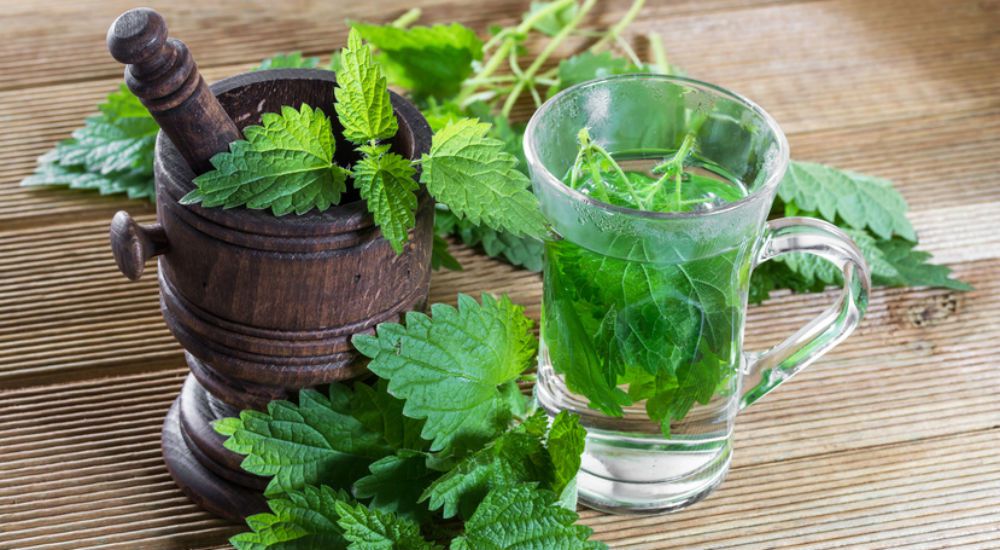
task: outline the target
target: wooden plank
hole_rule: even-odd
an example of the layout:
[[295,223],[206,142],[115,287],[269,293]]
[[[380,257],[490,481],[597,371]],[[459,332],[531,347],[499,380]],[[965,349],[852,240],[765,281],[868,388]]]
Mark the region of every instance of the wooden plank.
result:
[[[155,1],[147,4],[164,14],[171,29],[171,35],[186,41],[202,67],[242,63],[284,51],[301,50],[311,54],[327,53],[343,44],[346,37],[345,19],[388,22],[415,5],[423,9],[425,21],[459,21],[483,33],[490,24],[515,24],[530,5],[526,0],[500,0],[477,5],[475,9],[466,9],[464,4],[455,0],[382,0],[376,3],[338,2],[254,3],[250,10],[245,3],[229,0],[217,2],[175,2]],[[106,31],[115,17],[136,4],[123,0],[99,0],[48,5],[42,13],[31,4],[8,1],[0,27],[6,39],[0,46],[0,89],[14,89],[53,83],[118,77],[122,70],[108,56],[104,42]],[[662,17],[679,14],[708,14],[741,7],[773,4],[775,0],[680,0],[667,5],[650,2],[646,9],[651,16]],[[595,24],[609,24],[619,19],[630,3],[624,0],[604,1],[595,10]],[[65,59],[65,44],[74,44],[72,63]],[[45,65],[46,71],[36,70]]]
[[[921,3],[918,7],[904,0],[876,2],[846,1],[764,6],[715,14],[641,19],[634,31],[651,30],[662,34],[671,59],[696,78],[725,85],[761,103],[790,133],[871,124],[878,121],[926,116],[997,105],[998,97],[981,78],[984,67],[995,67],[1000,53],[1000,35],[995,31],[1000,21],[1000,5],[969,2]],[[969,79],[973,73],[980,73],[974,81]]]
[[[681,514],[651,518],[614,517],[583,510],[583,520],[614,548],[735,547],[993,548],[1000,542],[1000,379],[993,347],[1000,334],[1000,231],[1000,78],[1000,3],[968,0],[945,3],[847,0],[681,0],[649,3],[630,33],[656,32],[663,36],[669,56],[691,75],[744,92],[773,113],[789,134],[794,158],[820,161],[893,179],[912,206],[911,217],[925,247],[977,287],[971,294],[929,289],[883,289],[875,293],[864,325],[845,344],[739,417],[734,471],[718,493]],[[34,158],[75,128],[120,77],[120,68],[106,55],[102,38],[111,18],[134,5],[118,0],[46,4],[42,13],[29,3],[0,0],[0,121],[0,306],[0,548],[221,548],[237,528],[203,514],[176,491],[161,462],[157,439],[161,419],[185,375],[180,351],[159,317],[154,270],[140,283],[128,283],[115,271],[106,242],[107,221],[121,207],[148,221],[154,211],[146,203],[58,190],[19,189],[15,184],[34,168]],[[324,54],[344,42],[343,17],[388,21],[414,2],[254,4],[223,2],[154,4],[194,51],[209,80],[230,75],[279,50]],[[455,246],[467,272],[435,274],[431,300],[453,302],[456,293],[507,292],[538,319],[540,279]],[[747,349],[762,349],[804,324],[833,298],[830,292],[812,296],[781,294],[749,313]],[[469,10],[455,0],[420,0],[427,21],[460,20],[481,31],[491,22],[511,23],[527,8],[527,0],[499,0]],[[596,20],[607,23],[621,15],[627,1],[601,2]],[[74,44],[72,63],[64,54]]]
[[[0,232],[0,387],[50,382],[65,376],[76,378],[120,372],[169,367],[180,363],[181,352],[160,317],[154,265],[140,282],[128,282],[116,269],[107,242],[106,220],[65,224],[47,227]],[[913,219],[929,250],[943,256],[938,260],[954,262],[977,261],[1000,257],[1000,235],[993,228],[1000,219],[1000,194],[997,201],[914,213]],[[431,300],[451,302],[457,292],[476,294],[484,290],[510,293],[513,299],[528,306],[528,313],[537,319],[541,290],[538,276],[489,259],[458,246],[453,251],[467,268],[464,272],[435,272]],[[767,323],[767,332],[750,323],[751,340],[770,341],[804,324],[828,299],[798,295],[761,310],[762,315],[771,315],[781,308],[780,321]],[[991,284],[992,275],[981,266],[971,265],[962,272],[974,285]],[[880,326],[875,318],[879,302],[874,301],[869,318],[870,327]],[[895,327],[905,324],[904,311],[887,320]],[[904,300],[899,291],[889,291],[884,299]],[[963,223],[971,216],[980,222],[973,225]],[[938,298],[917,298],[918,294],[904,294],[911,300]],[[804,315],[790,315],[792,309],[805,311]],[[153,217],[147,213],[138,219],[148,222]],[[52,248],[51,242],[60,242],[64,245]],[[993,304],[989,301],[975,300],[977,304]],[[989,194],[1000,193],[1000,187]]]
[[[738,442],[756,464],[804,456],[809,453],[825,452],[946,435],[957,430],[979,430],[1000,424],[1000,375],[993,366],[993,344],[1000,335],[1000,323],[993,314],[1000,306],[999,282],[992,276],[1000,266],[1000,259],[962,265],[962,272],[979,287],[969,295],[939,290],[916,291],[897,289],[882,291],[873,299],[865,325],[848,341],[741,418],[740,425],[751,431],[739,431]],[[757,349],[788,334],[817,314],[831,296],[784,296],[750,312],[747,349]],[[529,304],[529,314],[537,316],[537,282],[530,291],[517,276],[506,280],[501,276],[505,267],[498,267],[491,290],[510,293],[516,301]],[[21,438],[31,444],[38,436],[40,424],[17,424],[17,440],[6,434],[3,453],[23,453]],[[78,397],[62,403],[59,412],[67,423],[78,414],[93,415],[96,399],[81,404]],[[38,411],[32,403],[18,403],[11,397],[2,399],[18,409],[7,411],[5,422],[24,422]],[[447,279],[436,286],[431,300],[451,302],[462,285],[451,285]],[[941,385],[941,364],[953,365],[954,378]],[[130,355],[147,353],[156,347],[139,342]],[[468,293],[483,288],[464,280]],[[174,356],[165,365],[180,365],[179,357]],[[111,395],[111,387],[102,389],[102,395]],[[81,349],[81,344],[69,344],[69,349]],[[79,426],[89,436],[85,422]],[[78,364],[68,363],[66,371]]]
[[[830,364],[813,367],[812,372],[839,379],[860,397],[835,418],[853,444],[833,452],[830,446],[815,443],[824,433],[797,420],[824,413],[824,403],[797,404],[794,418],[781,411],[782,401],[803,386],[810,371],[741,418],[734,469],[719,492],[691,509],[668,517],[614,517],[583,510],[584,521],[615,548],[714,547],[799,545],[819,548],[837,546],[895,547],[957,537],[990,540],[1000,519],[1000,457],[993,451],[1000,441],[995,394],[991,403],[967,403],[956,394],[946,405],[967,412],[974,407],[994,410],[993,423],[957,425],[951,415],[900,414],[874,431],[909,430],[925,433],[927,424],[940,427],[938,436],[900,442],[864,437],[884,392],[870,392],[871,381],[845,375],[842,365]],[[8,391],[0,395],[0,525],[0,547],[70,548],[88,544],[150,548],[207,547],[217,545],[237,529],[195,510],[173,486],[160,460],[157,427],[185,372],[174,370]],[[893,365],[897,377],[916,376],[912,367]],[[884,384],[908,394],[896,379],[883,375]],[[845,398],[838,391],[825,404]],[[59,407],[51,406],[53,396],[60,401]],[[923,403],[938,402],[931,395]]]
[[[490,24],[513,24],[528,7],[522,0],[503,0],[479,6],[475,9],[454,9],[462,5],[453,0],[423,1],[388,0],[377,3],[318,2],[297,4],[293,7],[280,3],[259,3],[252,10],[242,9],[239,2],[188,3],[154,2],[149,4],[164,15],[171,29],[171,34],[187,43],[202,68],[256,60],[282,51],[301,50],[307,53],[328,53],[344,43],[348,31],[342,23],[347,19],[380,22],[391,20],[418,3],[423,10],[427,21],[457,20],[483,33]],[[12,89],[61,82],[89,80],[100,77],[118,77],[122,70],[107,54],[104,38],[108,27],[119,14],[133,7],[134,3],[115,1],[63,7],[40,17],[34,12],[6,14],[2,27],[8,39],[0,50],[0,89]],[[599,13],[598,21],[616,21],[629,5],[625,2],[608,2]],[[63,46],[67,43],[74,43],[74,62],[66,64]],[[721,1],[711,3],[718,6],[744,5],[750,2]],[[696,3],[687,1],[687,11],[691,11]],[[40,66],[52,67],[46,71],[34,70]]]

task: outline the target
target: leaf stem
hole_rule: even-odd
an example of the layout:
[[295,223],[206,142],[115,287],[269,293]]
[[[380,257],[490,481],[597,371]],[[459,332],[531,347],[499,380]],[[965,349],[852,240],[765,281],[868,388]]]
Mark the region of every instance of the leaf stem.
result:
[[655,33],[647,33],[647,38],[654,65],[659,70],[661,74],[672,74],[671,68],[668,62],[661,34]]
[[537,108],[541,107],[543,103],[541,99],[540,95],[536,87],[532,84],[533,85],[529,85],[529,91]]
[[484,53],[487,52],[496,46],[500,41],[504,40],[508,37],[510,29],[502,29],[487,40],[484,44],[482,48]]
[[483,67],[476,75],[473,79],[463,82],[460,92],[456,97],[456,102],[463,107],[468,100],[478,89],[478,85],[475,81],[491,77],[507,58],[514,45],[514,41],[509,38],[501,42],[498,48]]
[[682,185],[683,169],[677,171],[674,178],[675,180],[675,202],[677,206],[677,210],[680,210],[682,205],[682,196],[681,189]]
[[633,4],[619,22],[608,30],[607,34],[591,47],[591,51],[597,51],[615,41],[622,31],[631,24],[633,20],[637,17],[645,3],[645,0],[634,0]]
[[642,208],[644,208],[641,199],[637,194],[630,180],[614,158],[602,147],[599,144],[593,143],[594,151],[612,165],[612,167],[623,181],[627,191],[633,200]]
[[695,145],[696,139],[694,132],[689,132],[684,138],[678,150],[668,159],[653,168],[653,172],[662,172],[663,174],[659,181],[665,181],[667,178],[672,177],[678,168],[683,168],[683,163]]
[[391,24],[391,26],[399,28],[405,28],[418,20],[422,14],[422,10],[419,8],[411,8],[396,19]]
[[675,182],[675,202],[678,210],[682,205],[682,197],[681,188],[683,179],[684,167],[684,163],[694,148],[696,141],[695,132],[689,132],[684,138],[681,145],[672,157],[664,162],[654,167],[653,172],[663,172],[662,176],[653,183],[652,190],[659,190],[662,186],[669,178],[673,177]]
[[579,25],[595,4],[597,0],[586,0],[572,20],[555,35],[545,46],[515,85],[507,97],[501,110],[501,116],[508,117],[526,84],[530,81],[556,49]]
[[518,63],[518,56],[516,50],[510,52],[508,59],[509,65],[511,72],[515,77],[515,82],[523,79],[523,72]]
[[526,18],[516,27],[512,29],[506,29],[489,41],[487,45],[502,36],[504,37],[497,49],[477,73],[473,79],[463,82],[462,87],[456,98],[456,103],[463,106],[467,101],[477,90],[478,85],[473,81],[492,76],[500,67],[514,48],[521,36],[529,32],[538,22],[546,17],[563,9],[577,0],[556,0]]
[[499,75],[485,78],[480,78],[470,79],[465,81],[476,85],[483,85],[513,82],[518,78],[512,75]]
[[620,37],[616,37],[616,43],[636,67],[642,67],[643,63],[630,44],[626,40],[619,36]]
[[586,162],[591,172],[590,176],[595,186],[599,186],[602,190],[601,196],[606,203],[607,193],[607,184],[601,174],[599,164],[586,158],[591,154],[595,154],[608,163],[622,181],[627,192],[631,198],[640,209],[646,209],[646,202],[635,189],[627,175],[610,153],[599,144],[591,140],[587,130],[583,127],[578,135],[578,140],[581,146],[573,166],[571,176],[571,186],[576,189],[576,182],[580,171],[579,167]]

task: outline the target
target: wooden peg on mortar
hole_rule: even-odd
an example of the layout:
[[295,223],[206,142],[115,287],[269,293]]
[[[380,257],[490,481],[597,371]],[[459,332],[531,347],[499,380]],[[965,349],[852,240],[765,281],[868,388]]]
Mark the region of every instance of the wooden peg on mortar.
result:
[[126,65],[125,80],[129,88],[144,104],[196,174],[200,174],[212,169],[209,159],[217,153],[227,151],[230,143],[242,138],[240,131],[207,86],[185,44],[178,40],[167,37],[167,26],[162,16],[150,8],[136,8],[126,12],[117,18],[108,31],[107,40],[108,49],[115,59]]

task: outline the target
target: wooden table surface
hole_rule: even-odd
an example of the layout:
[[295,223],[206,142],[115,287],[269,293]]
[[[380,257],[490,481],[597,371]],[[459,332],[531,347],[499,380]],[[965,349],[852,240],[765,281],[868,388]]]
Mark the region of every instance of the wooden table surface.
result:
[[[746,94],[770,110],[789,135],[795,159],[819,161],[891,178],[908,200],[923,246],[977,288],[968,294],[936,289],[878,289],[863,325],[847,342],[739,418],[735,465],[720,491],[684,512],[660,517],[616,517],[583,510],[583,520],[614,548],[843,547],[1000,547],[1000,371],[994,350],[1000,341],[1000,5],[996,0],[825,0],[780,2],[769,0],[650,1],[631,32],[660,32],[671,60],[694,76]],[[0,355],[0,548],[220,548],[238,528],[200,512],[174,487],[159,456],[159,425],[186,372],[180,351],[159,317],[155,276],[130,284],[115,269],[106,238],[109,217],[120,208],[149,220],[154,209],[141,202],[67,191],[19,188],[38,155],[71,132],[120,79],[121,69],[104,50],[104,32],[116,15],[134,5],[124,0],[82,0],[46,3],[3,0],[0,4]],[[175,35],[188,43],[209,80],[233,74],[280,50],[324,54],[345,42],[345,17],[384,22],[416,3],[424,8],[425,21],[460,21],[482,31],[491,23],[509,24],[527,8],[527,0],[460,1],[230,0],[215,2],[156,2]],[[467,272],[435,274],[432,299],[453,302],[456,292],[506,291],[538,318],[539,277],[458,249]],[[780,295],[751,311],[747,341],[757,349],[791,332],[825,307],[832,294],[800,296]],[[627,6],[619,1],[603,3],[600,20],[614,22]]]

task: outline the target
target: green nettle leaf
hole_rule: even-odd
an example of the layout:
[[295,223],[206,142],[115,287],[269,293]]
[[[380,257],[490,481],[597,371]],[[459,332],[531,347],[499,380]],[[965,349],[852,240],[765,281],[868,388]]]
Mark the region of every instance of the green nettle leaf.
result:
[[482,59],[482,43],[473,31],[457,23],[449,25],[417,26],[402,28],[391,25],[376,25],[352,23],[352,31],[356,30],[367,41],[380,51],[379,60],[386,70],[393,84],[406,89],[419,98],[430,96],[445,99],[455,95],[462,83],[472,72],[472,61]]
[[[621,371],[619,358],[620,352],[598,355],[597,338],[592,337],[592,330],[585,326],[577,307],[583,303],[567,299],[556,299],[556,293],[575,286],[576,270],[570,269],[564,271],[557,268],[546,273],[547,294],[543,300],[545,304],[543,326],[558,326],[559,330],[545,334],[551,360],[554,365],[572,365],[572,369],[566,369],[564,373],[567,386],[575,392],[587,396],[590,406],[610,416],[621,416],[623,412],[622,405],[629,405],[632,401],[617,385],[617,378]],[[596,335],[609,342],[613,342],[615,321],[610,321],[611,330],[605,331],[598,330]],[[617,318],[617,312],[612,314]]]
[[[427,501],[432,510],[441,510],[446,519],[459,514],[468,519],[490,490],[526,482],[538,483],[542,487],[561,493],[572,483],[579,468],[584,444],[585,433],[576,415],[564,412],[556,416],[546,438],[547,418],[544,411],[539,410],[521,424],[501,436],[481,450],[463,459],[448,472],[429,485],[420,498],[421,502]],[[575,507],[575,497],[571,503]]]
[[370,47],[362,42],[362,36],[353,28],[349,34],[347,47],[342,50],[340,57],[341,68],[337,73],[337,86],[334,92],[336,100],[335,107],[339,119],[344,129],[343,134],[345,138],[357,144],[394,137],[398,129],[398,124],[394,114],[386,82],[386,78],[380,66],[374,62]]
[[775,261],[783,263],[793,272],[800,276],[805,284],[811,288],[817,285],[821,286],[835,284],[840,281],[841,274],[833,264],[815,255],[802,253],[792,253],[775,259]]
[[587,542],[592,532],[591,528],[574,524],[578,518],[577,513],[555,504],[555,496],[550,492],[538,489],[532,484],[521,484],[515,486],[495,489],[489,492],[467,523],[465,534],[453,540],[450,550],[502,550],[528,548],[571,550],[591,550],[608,548],[602,542]]
[[386,513],[392,513],[418,521],[425,521],[431,517],[428,508],[418,503],[423,492],[440,474],[426,468],[427,454],[419,452],[402,450],[393,455],[389,455],[369,465],[370,475],[361,478],[354,484],[353,493],[358,500],[372,499],[368,506]]
[[43,157],[34,174],[22,180],[21,185],[26,186],[67,186],[72,189],[85,190],[97,190],[100,194],[105,195],[125,193],[129,198],[155,198],[155,191],[151,174],[142,169],[136,169],[131,171],[102,174],[88,171],[84,165],[75,165],[65,166],[56,162],[45,162]]
[[[916,243],[897,237],[890,240],[878,240],[863,232],[847,229],[847,233],[857,242],[871,269],[873,283],[888,286],[930,286],[964,291],[971,290],[971,285],[950,277],[951,269],[946,266],[930,264],[931,253],[914,250]],[[770,291],[780,288],[787,288],[797,293],[816,292],[831,284],[840,284],[841,276],[831,263],[811,255],[801,254],[791,254],[758,266],[754,271],[751,280],[749,303],[759,303],[768,298]]]
[[343,528],[337,523],[340,518],[336,508],[337,503],[349,501],[349,496],[343,491],[337,491],[325,486],[318,487],[306,486],[299,490],[291,491],[282,497],[268,499],[268,505],[273,512],[249,516],[246,521],[252,531],[239,534],[230,539],[230,543],[239,550],[321,550],[344,547],[346,542],[343,536]]
[[343,65],[342,60],[342,50],[337,50],[332,53],[329,62],[326,67],[330,71],[338,72],[342,69]]
[[376,510],[371,510],[361,505],[351,505],[346,502],[336,502],[336,511],[339,517],[338,523],[344,532],[344,538],[350,543],[346,550],[443,550],[441,546],[426,541],[421,535],[419,525],[412,521]]
[[452,518],[458,513],[468,519],[490,489],[498,487],[509,486],[522,482],[537,482],[546,487],[551,487],[555,475],[552,461],[544,445],[547,421],[544,411],[539,410],[522,423],[502,435],[482,449],[464,458],[452,469],[429,486],[420,498],[420,502],[427,501],[432,510],[443,509],[444,518]]
[[465,111],[458,104],[453,101],[438,101],[432,97],[427,100],[427,105],[422,108],[421,112],[427,121],[432,131],[437,132],[449,125],[465,117]]
[[333,162],[334,142],[330,121],[322,111],[303,104],[300,110],[285,106],[280,113],[266,113],[262,115],[262,126],[250,126],[244,129],[245,139],[230,144],[230,151],[217,154],[211,160],[215,169],[195,178],[196,189],[181,199],[182,204],[200,203],[206,207],[220,206],[227,208],[242,206],[253,209],[271,209],[274,215],[281,216],[292,212],[303,214],[315,208],[322,211],[339,202],[341,194],[345,189],[346,171]]
[[87,190],[96,189],[103,195],[125,193],[131,198],[144,198],[155,199],[153,176],[153,154],[158,125],[141,103],[123,83],[118,90],[112,93],[98,107],[101,113],[87,118],[84,126],[73,132],[73,137],[60,141],[55,147],[39,158],[35,173],[22,180],[21,186],[67,186],[73,189]]
[[[579,9],[579,4],[573,2],[537,20],[532,27],[532,28],[549,36],[554,36],[566,27],[578,13]],[[524,19],[527,20],[542,10],[550,6],[552,2],[541,2],[533,1],[530,6],[530,10],[524,14]]]
[[[671,421],[682,418],[695,403],[707,404],[731,366],[732,324],[741,300],[732,283],[738,269],[735,252],[680,264],[651,264],[652,257],[642,242],[625,237],[610,241],[615,256],[596,255],[573,245],[552,245],[549,251],[552,268],[547,273],[544,326],[557,326],[561,329],[546,337],[551,360],[572,390],[589,397],[590,405],[609,415],[622,415],[622,406],[645,399],[650,418],[660,423],[663,433],[669,433]],[[620,388],[621,384],[629,384],[627,395]]]
[[448,472],[432,483],[420,496],[419,501],[426,502],[430,510],[441,510],[444,518],[451,518],[460,513],[464,517],[469,517],[491,488],[509,486],[516,478],[508,461],[498,458],[492,447],[476,453],[464,459]]
[[536,238],[527,236],[517,236],[507,232],[498,231],[488,227],[474,224],[468,220],[457,217],[449,210],[439,207],[436,213],[435,224],[437,235],[457,235],[465,245],[472,247],[479,246],[485,254],[530,271],[538,272],[542,270],[544,242]]
[[[879,241],[865,231],[853,229],[844,229],[845,233],[858,245],[870,269],[873,282],[889,286],[916,285],[920,283],[909,283],[892,262],[880,245],[886,241]],[[840,284],[842,280],[841,272],[831,263],[812,254],[794,253],[775,259],[785,264],[794,272],[799,275],[809,288],[821,288],[825,285]],[[897,237],[896,241],[909,242]],[[931,255],[924,253],[924,260]],[[940,268],[940,266],[928,266],[934,268]],[[914,243],[910,243],[910,250]]]
[[516,411],[517,401],[523,402],[514,380],[530,365],[538,343],[531,332],[532,321],[525,316],[521,307],[513,304],[506,296],[496,299],[484,293],[481,305],[469,296],[459,294],[457,309],[444,304],[433,304],[430,316],[416,312],[407,313],[405,324],[383,323],[377,326],[377,335],[356,335],[352,340],[359,352],[372,359],[368,369],[389,381],[389,393],[405,401],[403,412],[408,417],[426,420],[422,436],[432,441],[431,450],[438,451],[455,444],[462,446],[481,445],[503,431]]
[[546,443],[546,448],[551,459],[554,470],[554,476],[552,489],[555,493],[559,494],[574,480],[581,465],[581,457],[584,450],[586,433],[577,415],[563,411],[556,415],[549,430]]
[[890,181],[853,172],[840,170],[817,163],[792,161],[777,193],[785,203],[792,203],[800,210],[817,212],[828,221],[835,222],[842,220],[850,227],[861,230],[868,229],[881,239],[890,239],[894,234],[911,241],[916,241],[916,235],[906,215],[907,206],[901,194],[893,188]]
[[265,59],[256,67],[252,71],[285,68],[317,68],[320,61],[318,57],[304,57],[300,51],[288,53],[280,53]]
[[433,238],[431,260],[432,269],[437,270],[444,268],[445,269],[455,271],[464,271],[461,265],[458,261],[449,251],[449,244],[447,240],[439,234],[436,233]]
[[104,104],[100,105],[101,114],[87,118],[85,126],[73,132],[73,139],[62,142],[55,152],[61,165],[83,164],[89,172],[105,175],[117,172],[151,167],[156,135],[159,129],[155,121],[138,99],[123,84],[119,91],[112,93]]
[[[774,210],[790,215],[802,215],[820,217],[837,224],[858,244],[872,272],[872,279],[875,284],[894,286],[938,286],[960,290],[969,290],[967,284],[949,277],[950,269],[928,263],[930,253],[914,251],[916,236],[905,214],[907,208],[904,200],[888,180],[836,169],[819,164],[793,161],[779,188],[780,201]],[[813,292],[821,290],[828,284],[839,284],[842,276],[830,263],[815,256],[803,254],[790,254],[756,268],[751,279],[749,302],[758,303],[767,298],[771,289],[788,288],[795,292]]]
[[517,236],[507,232],[496,231],[488,227],[471,226],[459,232],[464,243],[471,246],[480,244],[486,254],[492,257],[499,257],[511,264],[535,272],[540,272],[542,268],[544,245],[543,241],[529,236]]
[[[884,253],[878,246],[878,241],[867,232],[862,230],[852,229],[844,229],[845,233],[857,244],[863,255],[870,269],[873,279],[878,280],[894,280],[899,279],[900,275],[896,267],[889,262]],[[839,271],[837,281],[840,282]],[[828,262],[825,263],[832,265]]]
[[423,421],[410,418],[403,415],[403,402],[388,393],[388,382],[380,378],[373,387],[360,381],[353,386],[354,393],[350,401],[350,413],[368,430],[381,436],[392,449],[420,451],[425,450],[429,447],[429,441],[422,439],[420,435],[423,428]]
[[[517,158],[518,162],[517,168],[527,175],[527,164],[522,144],[527,124],[522,122],[513,123],[506,117],[501,114],[495,113],[489,105],[481,101],[477,101],[467,106],[465,111],[472,117],[477,118],[481,121],[492,125],[487,135],[504,143],[503,150]],[[460,114],[456,119],[463,118]]]
[[638,67],[626,58],[616,56],[608,51],[597,53],[587,51],[563,60],[559,64],[558,69],[559,85],[555,91],[561,90],[580,83],[595,79],[616,75],[637,73],[652,72],[647,66]]
[[416,170],[407,159],[395,153],[388,152],[389,144],[388,145],[362,146],[363,158],[355,164],[352,172],[355,187],[359,190],[383,235],[390,243],[397,254],[402,252],[404,246],[408,239],[408,231],[415,226],[415,211],[417,207],[417,198],[415,194],[418,185],[413,178]]
[[243,411],[238,419],[227,419],[216,424],[215,430],[229,438],[224,442],[227,449],[246,456],[241,465],[244,470],[259,475],[273,477],[265,491],[265,495],[273,496],[299,489],[307,485],[326,484],[336,488],[348,488],[359,478],[367,474],[370,463],[393,452],[381,434],[371,431],[351,414],[351,391],[344,386],[332,383],[328,397],[312,390],[300,391],[298,406],[285,400],[271,402],[266,413],[250,410]]
[[125,84],[120,84],[119,89],[108,95],[104,102],[97,107],[108,121],[113,121],[126,118],[140,118],[152,120],[152,117],[146,108],[141,102],[138,97],[131,92]]
[[127,117],[107,120],[103,117],[92,117],[87,120],[87,124],[73,133],[74,142],[70,146],[75,157],[82,160],[88,171],[104,174],[134,169],[142,166],[146,160],[152,157],[156,134],[160,128],[151,117]]
[[940,287],[963,291],[972,290],[971,286],[964,282],[950,277],[951,269],[945,266],[927,263],[932,255],[923,251],[914,250],[915,243],[898,238],[886,241],[879,241],[876,245],[882,252],[886,261],[893,266],[898,274],[898,278],[883,281],[887,284],[896,285]]
[[820,282],[808,282],[800,274],[792,271],[784,262],[770,261],[756,267],[752,273],[748,297],[748,303],[758,304],[768,299],[771,291],[778,289],[789,289],[796,293],[817,292],[822,290],[827,284]]
[[496,230],[508,232],[518,236],[525,235],[541,238],[547,233],[545,220],[540,212],[537,199],[528,189],[528,178],[516,168],[516,158],[502,151],[504,143],[486,136],[490,126],[472,119],[463,119],[446,127],[434,135],[430,152],[422,157],[423,172],[420,179],[434,197],[447,205],[452,212],[477,224],[484,224]]

